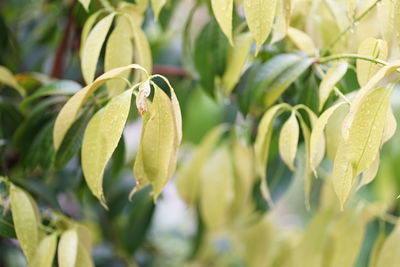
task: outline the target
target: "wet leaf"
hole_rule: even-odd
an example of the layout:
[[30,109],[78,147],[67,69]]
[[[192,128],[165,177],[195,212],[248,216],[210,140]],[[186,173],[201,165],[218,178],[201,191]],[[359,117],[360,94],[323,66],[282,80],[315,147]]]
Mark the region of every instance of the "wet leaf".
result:
[[342,79],[346,72],[348,67],[348,63],[346,61],[342,61],[333,67],[328,70],[326,74],[323,78],[320,85],[319,90],[319,110],[323,110],[322,109],[324,105],[334,88],[336,84],[337,83]]
[[32,262],[32,267],[49,267],[53,266],[53,262],[56,250],[57,242],[57,236],[56,234],[52,234],[43,238],[39,244]]
[[288,32],[288,36],[292,41],[300,50],[304,51],[307,55],[311,56],[315,56],[317,50],[313,41],[309,35],[302,31],[292,27],[289,27]]
[[232,24],[233,4],[234,0],[212,0],[211,3],[212,8],[215,17],[224,34],[225,34],[229,41],[232,46],[233,46],[232,30]]
[[293,112],[289,118],[282,127],[279,137],[279,152],[282,159],[285,163],[292,171],[295,169],[294,164],[294,160],[296,155],[299,138],[299,125],[296,116],[295,112]]

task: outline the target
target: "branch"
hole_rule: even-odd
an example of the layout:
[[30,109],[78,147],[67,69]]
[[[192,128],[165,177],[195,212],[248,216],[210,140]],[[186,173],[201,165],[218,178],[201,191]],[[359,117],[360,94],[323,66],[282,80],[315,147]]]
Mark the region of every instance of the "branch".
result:
[[74,24],[73,10],[76,3],[76,0],[72,0],[70,3],[69,7],[66,27],[63,34],[61,41],[56,52],[56,53],[51,74],[52,77],[57,78],[61,78],[64,70],[64,60],[66,52],[67,51],[69,38]]
[[169,65],[155,65],[153,68],[153,73],[157,74],[174,76],[189,77],[189,75],[183,68]]
[[356,59],[368,61],[373,63],[378,64],[385,66],[389,64],[385,61],[379,59],[361,55],[357,54],[337,54],[339,55],[335,55],[319,58],[317,61],[317,63],[325,63],[331,61],[346,59]]

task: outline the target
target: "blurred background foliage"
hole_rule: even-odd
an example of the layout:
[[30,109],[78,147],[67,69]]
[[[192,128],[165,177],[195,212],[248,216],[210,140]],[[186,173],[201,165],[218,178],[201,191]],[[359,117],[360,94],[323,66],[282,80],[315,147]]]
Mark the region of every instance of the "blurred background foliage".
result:
[[[96,266],[290,266],[290,260],[305,256],[311,263],[301,266],[349,266],[331,263],[339,245],[346,248],[359,247],[349,258],[356,256],[354,266],[369,266],[375,243],[389,234],[397,220],[400,207],[396,198],[399,193],[400,132],[383,149],[379,171],[376,179],[357,193],[348,210],[337,214],[336,198],[323,181],[330,168],[329,160],[323,162],[320,172],[321,179],[315,179],[311,194],[311,210],[305,209],[301,167],[293,174],[280,159],[278,151],[278,131],[288,115],[281,115],[275,123],[269,158],[268,181],[275,206],[271,209],[261,195],[257,179],[250,172],[243,208],[232,208],[239,214],[226,216],[227,224],[215,231],[208,231],[209,225],[200,204],[195,202],[190,205],[183,201],[185,192],[178,194],[174,179],[167,186],[158,202],[154,204],[148,187],[140,191],[128,202],[128,196],[134,184],[131,168],[137,150],[140,133],[140,121],[136,112],[131,112],[129,123],[105,173],[104,189],[110,211],[105,210],[92,195],[83,180],[79,157],[79,152],[85,127],[91,115],[103,105],[100,90],[98,99],[85,106],[85,110],[69,131],[58,152],[54,151],[52,133],[55,117],[67,99],[84,86],[79,61],[79,52],[81,31],[88,17],[101,8],[104,1],[92,1],[88,12],[75,0],[8,0],[0,2],[0,63],[16,74],[16,80],[27,90],[27,97],[23,98],[6,86],[0,90],[0,174],[29,192],[38,203],[46,225],[56,213],[60,213],[87,226],[92,234],[94,246],[92,255]],[[220,80],[226,69],[229,43],[213,17],[209,1],[183,1],[171,0],[164,6],[157,23],[150,8],[146,10],[143,26],[151,47],[153,62],[153,72],[167,76],[176,91],[181,106],[183,118],[183,140],[178,163],[178,177],[210,132],[223,123],[226,129],[204,161],[204,167],[210,176],[226,175],[212,161],[222,165],[225,158],[234,167],[240,168],[248,158],[240,158],[254,141],[258,122],[265,107],[255,95],[260,82],[255,79],[275,66],[270,63],[274,57],[292,53],[306,56],[286,39],[263,46],[256,58],[252,56],[232,93],[227,95],[220,88]],[[306,29],[320,49],[331,42],[331,36],[336,36],[341,27],[325,5],[311,10],[316,17],[311,23],[306,5],[300,1],[293,13],[291,25]],[[0,266],[14,267],[27,265],[15,237],[6,184],[0,181]],[[318,89],[321,77],[312,65],[296,77],[280,100],[292,105],[305,104],[318,114]],[[379,32],[373,24],[377,12],[373,11],[346,37],[333,49],[340,52],[354,52],[363,38],[367,36],[379,37]],[[359,88],[354,68],[350,68],[338,86],[343,93],[351,93]],[[400,116],[399,94],[395,94],[392,105],[396,118]],[[361,238],[359,243],[351,244],[347,239],[357,228],[363,231],[353,239]],[[242,27],[243,15],[234,12],[234,28]],[[217,205],[225,193],[217,193],[206,205]],[[360,10],[374,2],[365,0],[359,3]],[[241,189],[235,188],[233,194],[236,201],[242,193]],[[347,229],[342,230],[341,221],[346,221]],[[298,155],[297,162],[304,162],[304,156]],[[331,97],[327,103],[333,103],[335,99]],[[319,265],[326,261],[333,265]],[[115,7],[119,1],[111,0]],[[310,1],[331,3],[335,1]]]

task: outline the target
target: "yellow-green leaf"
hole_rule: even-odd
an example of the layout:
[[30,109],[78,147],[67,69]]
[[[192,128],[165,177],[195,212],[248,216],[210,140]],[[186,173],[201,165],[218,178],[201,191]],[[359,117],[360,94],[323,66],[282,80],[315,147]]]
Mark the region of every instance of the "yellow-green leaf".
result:
[[37,249],[31,265],[33,267],[52,267],[56,249],[57,243],[57,234],[52,234],[43,238],[39,244],[39,245]]
[[342,105],[336,109],[330,117],[325,127],[325,132],[326,140],[329,140],[329,142],[326,142],[326,152],[327,156],[332,162],[334,161],[337,149],[343,137],[340,129],[342,128],[344,119],[349,114],[350,105]]
[[[149,118],[142,130],[142,135],[140,144],[142,167],[147,178],[153,185],[154,200],[156,199],[170,178],[171,170],[171,161],[174,161],[177,153],[178,145],[176,141],[177,136],[176,129],[176,121],[174,115],[175,115],[171,101],[164,91],[156,86],[155,87],[153,102],[149,107],[147,111]],[[137,175],[135,169],[140,167],[134,167],[135,175]]]
[[399,265],[400,259],[399,247],[400,241],[400,223],[397,223],[396,227],[394,229],[390,235],[388,237],[384,243],[379,254],[377,262],[376,267],[395,267]]
[[383,132],[390,102],[390,98],[392,90],[384,87],[373,90],[362,99],[354,114],[354,118],[350,127],[348,137],[346,140],[348,152],[347,153],[347,157],[355,169],[354,175],[357,175],[367,169],[374,160],[376,155],[378,152],[382,142]]
[[215,17],[224,34],[225,34],[229,41],[232,46],[233,46],[232,30],[232,24],[233,4],[233,0],[211,0],[212,9]]
[[296,116],[295,112],[292,112],[289,118],[282,127],[279,138],[279,152],[282,159],[285,163],[291,170],[295,170],[294,164],[294,160],[296,155],[298,142],[299,138],[299,125]]
[[189,162],[182,166],[178,172],[176,183],[177,189],[179,194],[183,200],[189,204],[194,204],[198,197],[200,189],[199,187],[201,176],[200,177],[201,171],[212,150],[220,139],[225,130],[223,126],[218,126],[212,130],[202,139],[201,143],[197,146],[192,159]]
[[317,51],[314,43],[310,36],[308,35],[304,32],[295,28],[291,27],[289,27],[288,32],[288,36],[292,41],[300,50],[304,51],[307,55],[312,56],[316,55],[316,51]]
[[157,21],[160,13],[162,9],[167,2],[167,0],[151,0],[151,2],[155,18],[156,22]]
[[229,94],[237,83],[239,81],[242,70],[247,60],[252,41],[250,33],[245,33],[238,35],[235,39],[235,47],[230,47],[228,53],[228,57],[227,66],[224,74],[222,78],[222,83],[226,94]]
[[39,243],[39,230],[40,218],[37,213],[38,209],[37,205],[32,200],[28,193],[21,189],[13,185],[12,185],[10,190],[11,202],[11,207],[14,226],[17,238],[27,259],[28,263],[32,262],[34,258],[37,247]]
[[[371,37],[363,41],[360,46],[358,50],[358,54],[374,58],[375,59],[386,60],[388,52],[387,42],[383,40],[379,40]],[[357,67],[357,78],[360,85],[365,86],[372,76],[380,69],[381,65],[371,62],[359,59],[358,59],[356,63]]]
[[100,10],[89,16],[89,17],[85,22],[85,23],[82,29],[81,38],[80,49],[79,53],[81,58],[82,58],[82,53],[88,36],[93,26],[94,25],[101,14],[104,13],[104,10]]
[[0,66],[0,85],[1,83],[11,87],[12,88],[17,90],[21,96],[25,96],[25,89],[20,85],[18,83],[13,74],[6,68],[2,66]]
[[[133,33],[133,35],[135,46],[135,58],[139,65],[140,64],[149,73],[153,72],[152,71],[152,56],[149,43],[145,34],[139,25],[138,25],[130,18],[130,22]],[[143,75],[142,78],[144,78]]]
[[[104,65],[104,69],[106,72],[115,68],[126,66],[132,63],[133,57],[133,45],[131,39],[131,34],[130,25],[128,20],[125,16],[121,16],[117,18],[116,26],[110,35],[108,39],[106,47]],[[127,84],[124,80],[120,79],[115,79],[107,82],[107,88],[110,96],[114,96],[119,94],[123,92]],[[128,78],[130,72],[128,70],[120,74],[120,77],[124,78]]]
[[332,106],[322,113],[318,119],[313,127],[311,134],[310,141],[310,162],[312,171],[315,173],[317,168],[322,160],[324,155],[323,151],[325,151],[325,147],[320,147],[320,138],[323,137],[324,131],[329,119],[332,115],[338,108],[344,104],[344,101],[333,106]]
[[386,119],[384,130],[383,132],[382,145],[391,139],[394,135],[396,131],[397,125],[397,121],[393,113],[393,111],[390,105],[389,104],[388,113]]
[[71,97],[63,107],[59,113],[56,119],[53,132],[54,145],[56,149],[58,149],[66,133],[75,120],[78,114],[81,107],[97,88],[105,82],[118,76],[125,71],[130,69],[134,69],[139,70],[143,72],[147,75],[147,71],[142,67],[136,64],[132,64],[127,66],[114,69],[103,74],[99,77],[91,84],[80,90],[75,95]]
[[283,39],[287,34],[289,26],[292,4],[292,0],[280,0],[282,1],[277,1],[276,16],[276,21],[274,26],[272,38],[271,43],[274,43]]
[[84,135],[82,147],[82,168],[85,179],[92,193],[105,205],[105,201],[102,186],[104,170],[109,159],[117,146],[122,134],[129,113],[131,101],[132,89],[130,89],[115,97],[103,108],[94,115],[87,127]]
[[384,40],[386,40],[389,44],[396,40],[395,38],[396,38],[394,30],[395,23],[395,7],[397,0],[393,1],[394,0],[381,0],[378,6],[377,7],[377,13],[379,21],[379,25],[381,34]]
[[319,90],[319,110],[322,110],[323,107],[328,98],[336,84],[340,81],[347,71],[348,65],[347,61],[342,61],[335,66],[329,69],[326,74],[323,78],[320,85]]
[[77,262],[78,246],[79,242],[78,241],[78,235],[76,229],[73,228],[66,231],[62,234],[58,245],[58,265],[61,267],[74,267]]
[[208,230],[214,230],[221,229],[227,223],[229,207],[233,200],[233,183],[234,179],[233,174],[232,165],[229,154],[226,147],[223,147],[214,152],[203,167],[201,175],[200,212],[202,218]]
[[100,52],[104,42],[112,23],[116,13],[112,13],[98,22],[94,27],[88,36],[82,51],[81,64],[82,73],[85,81],[88,84],[92,82],[95,76],[96,69],[98,60],[100,55]]
[[251,33],[256,42],[256,53],[258,52],[261,46],[266,40],[271,30],[274,19],[276,7],[276,0],[256,0],[258,1],[250,0],[244,0],[244,10],[247,23]]
[[362,174],[362,178],[359,185],[358,185],[357,189],[361,188],[364,185],[371,183],[377,174],[379,169],[380,160],[380,156],[379,151],[375,157],[375,159],[371,164]]
[[88,11],[89,5],[91,0],[79,0],[79,1],[82,5],[86,11]]
[[279,104],[272,107],[266,111],[260,121],[255,142],[255,149],[257,172],[261,179],[261,191],[264,197],[269,201],[271,201],[266,179],[267,166],[269,149],[273,128],[273,123],[275,118],[279,113],[282,108],[291,108],[286,104]]
[[91,256],[87,250],[83,245],[79,243],[78,246],[77,256],[76,261],[75,267],[93,267],[95,266],[91,257]]

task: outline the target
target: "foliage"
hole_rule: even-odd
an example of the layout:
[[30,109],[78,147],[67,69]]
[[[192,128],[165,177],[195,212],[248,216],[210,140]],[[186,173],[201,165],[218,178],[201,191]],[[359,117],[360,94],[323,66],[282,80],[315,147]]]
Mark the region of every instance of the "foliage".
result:
[[[400,63],[400,0],[190,0],[117,0],[21,1],[11,0],[0,4],[0,163],[0,266],[222,266],[354,266],[389,267],[398,265],[400,236],[399,210],[398,149],[400,137],[395,128],[400,109],[397,101]],[[172,217],[173,226],[167,226]]]

